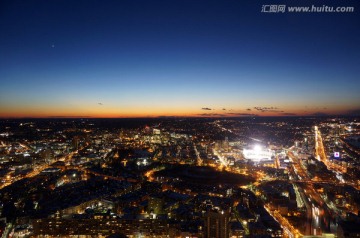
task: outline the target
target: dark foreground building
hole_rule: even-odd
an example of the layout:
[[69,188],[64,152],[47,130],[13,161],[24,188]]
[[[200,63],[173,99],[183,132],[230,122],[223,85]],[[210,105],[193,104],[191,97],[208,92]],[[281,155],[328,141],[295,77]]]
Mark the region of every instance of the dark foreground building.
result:
[[212,210],[206,212],[205,217],[204,229],[206,238],[228,238],[229,236],[229,218],[230,220],[229,212],[225,211],[218,211]]
[[52,237],[50,236],[59,237],[57,236],[66,237],[106,237],[115,234],[122,234],[131,237],[136,237],[140,235],[142,237],[175,237],[179,235],[179,232],[176,226],[169,224],[166,220],[154,219],[146,219],[140,220],[136,219],[132,220],[104,218],[99,219],[66,219],[50,218],[33,221],[34,232],[33,235],[37,237]]

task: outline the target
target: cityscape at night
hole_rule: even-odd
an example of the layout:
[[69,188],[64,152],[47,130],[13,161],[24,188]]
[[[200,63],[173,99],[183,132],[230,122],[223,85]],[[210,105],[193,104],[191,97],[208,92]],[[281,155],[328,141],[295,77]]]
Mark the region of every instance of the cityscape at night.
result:
[[0,238],[58,237],[83,238],[101,237],[106,238],[250,238],[275,237],[296,238],[307,237],[330,238],[360,237],[360,2],[355,0],[60,0],[1,0],[0,5]]
[[355,237],[359,234],[360,184],[360,125],[359,118],[347,117],[254,117],[250,118],[219,118],[85,119],[2,119],[0,128],[1,156],[0,171],[1,185],[0,195],[2,224],[1,231],[9,237],[110,237],[115,234],[121,237],[301,237],[305,236],[334,237]]

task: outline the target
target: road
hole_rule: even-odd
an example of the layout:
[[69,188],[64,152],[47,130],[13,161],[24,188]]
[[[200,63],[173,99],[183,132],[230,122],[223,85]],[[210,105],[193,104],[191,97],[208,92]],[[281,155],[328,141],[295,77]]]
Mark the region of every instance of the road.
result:
[[[292,151],[288,151],[288,155],[292,162],[293,170],[293,176],[296,182],[299,186],[299,192],[304,203],[306,207],[307,214],[306,235],[318,235],[324,232],[329,232],[329,225],[331,218],[331,211],[328,207],[324,201],[315,190],[313,184],[319,182],[313,182],[309,177],[299,158],[296,157]],[[324,181],[325,183],[330,182],[328,181]]]
[[[1,189],[14,183],[24,178],[29,178],[33,177],[37,175],[42,171],[52,166],[48,165],[50,164],[45,163],[39,166],[35,167],[34,166],[34,170],[23,177],[18,177],[14,178],[11,182],[7,182],[0,185],[0,189]],[[74,151],[68,154],[64,155],[62,158],[58,159],[65,162],[67,162],[71,160],[73,155],[77,153],[78,153],[78,151]],[[12,171],[6,175],[3,177],[6,177],[12,173]]]
[[193,146],[196,156],[197,160],[197,164],[198,166],[202,166],[203,162],[203,160],[202,160],[195,144],[193,144]]
[[329,170],[336,172],[341,174],[346,173],[346,168],[340,165],[330,162],[327,157],[323,143],[323,139],[322,138],[321,133],[317,126],[315,126],[315,155],[318,160],[323,162]]

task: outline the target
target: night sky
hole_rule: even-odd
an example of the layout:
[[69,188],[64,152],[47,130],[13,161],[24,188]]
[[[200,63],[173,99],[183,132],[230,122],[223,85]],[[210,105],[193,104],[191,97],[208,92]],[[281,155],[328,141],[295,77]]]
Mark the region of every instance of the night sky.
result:
[[[290,0],[286,1],[274,0],[259,1],[255,0],[208,1],[196,0],[120,0],[116,1],[102,0],[46,0],[42,1],[28,0],[1,0],[0,5],[0,117],[145,117],[168,116],[243,116],[252,115],[267,116],[360,114],[360,2],[356,0]],[[263,4],[283,4],[287,6],[351,6],[355,8],[355,13],[261,13]]]

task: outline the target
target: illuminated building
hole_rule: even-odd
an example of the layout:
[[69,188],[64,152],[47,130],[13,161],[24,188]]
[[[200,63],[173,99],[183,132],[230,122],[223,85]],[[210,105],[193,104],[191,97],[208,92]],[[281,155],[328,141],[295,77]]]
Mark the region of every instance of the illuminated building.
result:
[[207,211],[205,215],[205,225],[204,223],[205,228],[204,230],[205,234],[204,238],[225,238],[229,237],[229,221],[230,215],[229,217],[229,212],[225,211],[217,211],[213,210],[211,211]]
[[161,133],[162,132],[158,129],[153,128],[155,129],[153,129],[153,134],[156,135],[160,135]]
[[152,216],[152,218],[156,218],[156,215],[164,213],[163,212],[163,208],[164,202],[162,198],[155,197],[151,197],[148,202],[148,214],[149,212]]
[[273,159],[271,158],[275,155],[273,150],[268,149],[263,149],[259,146],[258,145],[251,149],[243,149],[243,154],[245,158],[246,159],[251,160],[256,162],[265,161],[269,161]]
[[74,218],[70,219],[58,218],[60,217],[34,220],[33,224],[34,230],[33,235],[37,237],[56,237],[62,236],[71,237],[105,237],[116,233],[120,233],[128,236],[129,237],[134,237],[138,235],[154,237],[173,237],[177,229],[176,225],[170,225],[166,220],[152,219],[141,219],[127,220],[112,218],[108,216],[99,216],[92,218]]

